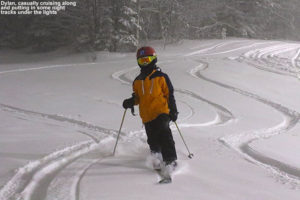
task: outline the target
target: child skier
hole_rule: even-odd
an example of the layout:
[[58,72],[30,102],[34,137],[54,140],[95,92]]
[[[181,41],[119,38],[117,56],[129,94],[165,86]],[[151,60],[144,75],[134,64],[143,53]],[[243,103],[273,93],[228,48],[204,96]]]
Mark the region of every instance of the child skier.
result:
[[[152,155],[157,158],[162,156],[165,166],[174,169],[177,164],[177,157],[175,145],[169,124],[170,120],[176,122],[178,114],[175,99],[173,94],[174,92],[171,82],[167,74],[163,73],[160,68],[156,66],[157,58],[155,50],[151,47],[141,47],[137,52],[137,61],[140,68],[140,74],[135,79],[133,83],[133,93],[131,98],[124,100],[123,105],[124,109],[133,108],[134,105],[139,105],[140,116],[145,126],[147,137],[147,141],[149,145]],[[154,169],[160,169],[161,163],[154,162],[153,165]]]

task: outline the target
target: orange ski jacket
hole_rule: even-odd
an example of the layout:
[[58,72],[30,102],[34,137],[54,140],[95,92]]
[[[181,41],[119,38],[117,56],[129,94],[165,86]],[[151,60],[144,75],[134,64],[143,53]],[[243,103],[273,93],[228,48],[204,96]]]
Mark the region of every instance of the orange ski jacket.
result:
[[176,102],[174,96],[174,90],[169,77],[158,68],[152,71],[152,73],[145,77],[141,74],[137,76],[133,83],[133,88],[135,99],[135,105],[139,105],[139,110],[143,123],[146,123],[151,121],[158,117],[159,115],[164,113],[167,114],[171,111],[177,112]]

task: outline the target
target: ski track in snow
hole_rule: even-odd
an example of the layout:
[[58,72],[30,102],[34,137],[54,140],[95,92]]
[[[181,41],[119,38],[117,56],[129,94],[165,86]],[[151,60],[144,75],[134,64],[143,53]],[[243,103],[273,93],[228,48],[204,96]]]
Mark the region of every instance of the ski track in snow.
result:
[[226,45],[234,43],[238,43],[244,40],[238,41],[240,40],[236,40],[234,41],[227,41],[219,43],[218,43],[215,45],[196,51],[186,54],[185,56],[191,56],[199,54],[204,55],[208,55],[221,54],[223,53],[235,51],[236,50],[231,50],[223,52],[213,53],[205,53],[203,52],[207,52],[211,50],[216,50],[216,49]]
[[181,102],[183,104],[185,104],[188,109],[189,107],[190,113],[189,111],[190,115],[189,113],[186,117],[180,119],[180,121],[185,121],[192,117],[195,113],[195,112],[194,108],[185,102],[180,100],[178,101]]
[[18,115],[25,115],[32,118],[37,118],[45,120],[53,120],[59,122],[64,122],[70,124],[72,124],[79,127],[84,128],[88,130],[93,131],[92,133],[82,132],[84,131],[77,131],[83,134],[87,135],[93,140],[98,143],[101,138],[98,133],[104,133],[108,135],[116,134],[118,132],[116,130],[108,129],[98,126],[94,125],[90,123],[70,118],[63,116],[64,115],[48,114],[42,113],[19,108],[8,105],[2,104],[0,102],[0,109],[6,112],[16,113]]
[[[94,150],[94,149],[99,148],[99,144],[91,140],[74,145],[58,151],[54,152],[43,158],[32,162],[19,169],[12,179],[1,189],[0,194],[0,200],[12,199],[25,200],[34,199],[38,199],[45,195],[46,191],[42,191],[47,187],[43,187],[50,183],[53,176],[60,170],[71,162],[83,155]],[[35,196],[38,194],[40,196]]]
[[[18,116],[24,116],[28,119],[37,119],[45,122],[51,120],[61,123],[71,124],[85,130],[78,130],[77,132],[85,135],[91,138],[92,140],[79,143],[54,152],[38,160],[31,162],[20,168],[14,176],[0,189],[0,200],[6,200],[14,199],[23,200],[40,200],[41,196],[45,197],[52,194],[46,194],[48,187],[55,176],[61,170],[79,158],[100,148],[102,143],[110,142],[112,135],[116,135],[117,131],[97,126],[90,123],[74,119],[59,115],[41,113],[11,106],[0,103],[0,109],[5,112],[10,112]],[[93,65],[97,63],[82,63],[78,64],[55,65],[32,68],[18,69],[5,71],[1,71],[0,74],[23,72],[37,70],[42,70],[56,68],[80,66]],[[70,194],[66,194],[66,199],[70,199],[71,194],[73,200],[75,196],[78,200],[79,192],[79,183],[83,175],[87,169],[86,167],[70,179],[74,179],[72,190]],[[88,165],[88,167],[98,160],[92,160]],[[119,140],[124,140],[124,134],[122,134]],[[108,154],[102,157],[112,156]],[[63,180],[64,183],[67,180]],[[59,189],[63,190],[65,189],[59,188]]]
[[[249,51],[240,56],[236,60],[241,62],[245,62],[250,65],[259,69],[262,70],[274,73],[281,75],[289,76],[297,78],[300,78],[300,68],[299,64],[300,60],[299,55],[300,57],[300,44],[281,43],[274,45],[268,47],[260,48]],[[288,58],[286,57],[280,56],[280,54],[289,52],[296,52],[292,58]]]
[[[297,112],[274,102],[272,102],[257,95],[222,83],[208,78],[204,76],[201,72],[205,70],[209,67],[208,63],[201,60],[190,59],[193,61],[200,64],[189,71],[190,75],[230,90],[253,99],[266,105],[270,106],[279,112],[284,116],[283,122],[274,127],[269,128],[255,131],[250,131],[246,133],[242,133],[238,135],[231,135],[220,138],[219,137],[219,141],[240,153],[248,160],[272,172],[278,180],[284,183],[290,183],[293,188],[300,188],[300,170],[281,162],[277,161],[262,154],[253,150],[249,145],[249,144],[255,140],[269,138],[275,135],[285,133],[294,127],[298,123],[300,118],[300,114]],[[254,54],[260,58],[268,52],[269,53],[277,50],[279,51],[274,53],[281,53],[284,51],[288,51],[291,49],[299,48],[297,47],[289,47],[283,50],[281,45],[278,46],[280,47],[272,49],[266,47],[266,51],[259,55]],[[297,53],[293,58],[295,60],[299,57],[300,51],[299,49]],[[248,53],[247,57],[253,56],[253,53]],[[187,56],[195,55],[197,54],[187,54]],[[295,63],[295,61],[291,61]]]
[[[240,50],[250,48],[263,44],[265,44],[265,42],[256,42],[258,43],[253,43],[248,45],[235,48],[231,48],[230,50],[223,51],[211,53],[202,53],[205,52],[208,50],[210,50],[210,48],[205,49],[191,53],[184,55],[187,57],[195,55],[200,54],[203,56],[208,56],[215,55],[224,54]],[[213,49],[230,44],[231,43],[237,43],[241,41],[235,41],[233,42],[222,43],[222,45],[216,45]]]
[[200,124],[185,124],[179,123],[178,126],[183,127],[189,127],[204,126],[219,125],[228,123],[233,120],[235,118],[231,112],[224,107],[208,100],[188,90],[182,89],[176,89],[173,91],[180,93],[181,93],[206,103],[214,108],[216,113],[216,116],[214,120],[210,122]]
[[[111,141],[114,138],[110,135],[116,135],[117,131],[100,127],[86,122],[73,119],[62,116],[41,113],[27,110],[3,104],[0,104],[0,109],[3,111],[12,113],[16,115],[25,115],[27,119],[36,119],[46,121],[52,120],[61,123],[71,124],[77,128],[82,129],[87,131],[78,130],[77,132],[84,134],[91,138],[91,140],[82,142],[79,143],[54,152],[38,160],[29,163],[23,167],[21,167],[9,182],[0,189],[0,199],[3,200],[15,199],[22,200],[38,200],[42,196],[46,197],[47,189],[52,180],[59,171],[77,159],[102,147],[101,145]],[[75,177],[75,182],[79,179]],[[82,175],[78,174],[76,175],[80,177]],[[73,191],[73,194],[79,192]],[[108,154],[104,157],[110,156]],[[95,161],[91,161],[92,164]]]
[[17,69],[12,70],[0,71],[0,75],[3,74],[13,73],[18,72],[23,72],[39,70],[51,69],[55,68],[70,67],[81,66],[92,65],[96,65],[97,63],[92,62],[90,63],[76,63],[60,65],[53,65],[38,67],[31,68]]
[[[18,170],[18,171],[14,176],[0,191],[0,200],[7,200],[13,199],[24,200],[40,200],[41,196],[50,200],[50,199],[60,197],[59,199],[79,199],[80,182],[86,171],[95,163],[104,158],[111,156],[111,152],[105,152],[101,151],[100,159],[94,159],[85,165],[77,168],[79,172],[69,179],[64,178],[61,180],[55,178],[58,173],[72,163],[85,155],[101,148],[101,145],[109,142],[113,139],[111,135],[116,136],[118,131],[97,126],[90,123],[58,115],[48,114],[27,110],[3,104],[0,104],[0,108],[2,111],[11,113],[17,116],[25,116],[26,119],[36,119],[45,122],[52,120],[55,122],[64,123],[75,126],[78,129],[77,132],[86,135],[92,139],[92,140],[73,145],[54,152],[36,161],[31,162]],[[144,143],[147,141],[140,137],[141,131],[138,132],[130,132],[130,134],[121,133],[120,141],[130,140],[131,137],[136,137]],[[71,184],[71,191],[65,188],[70,188]]]
[[[73,183],[71,191],[72,197],[71,195],[71,199],[75,200],[79,200],[80,194],[80,183],[85,174],[88,170],[91,167],[96,163],[100,161],[102,159],[95,159],[91,162],[84,168],[80,171],[78,172],[77,176],[74,177],[77,177]],[[48,200],[53,200],[51,199],[50,199]]]

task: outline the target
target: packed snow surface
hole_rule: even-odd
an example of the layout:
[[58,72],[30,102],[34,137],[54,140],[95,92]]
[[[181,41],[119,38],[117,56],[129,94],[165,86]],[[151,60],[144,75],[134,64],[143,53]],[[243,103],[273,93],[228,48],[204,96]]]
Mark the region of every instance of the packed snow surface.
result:
[[164,185],[157,184],[160,176],[149,166],[149,153],[144,128],[138,115],[133,117],[130,112],[126,112],[116,153],[112,155],[124,111],[122,104],[123,99],[130,97],[132,92],[131,84],[139,72],[134,53],[117,53],[97,52],[97,60],[90,59],[95,55],[83,54],[65,54],[59,51],[43,54],[28,54],[10,51],[0,51],[0,200],[89,200],[110,199],[151,200],[166,199],[175,200],[190,199],[231,200],[235,199],[252,200],[298,200],[300,195],[300,70],[300,43],[285,41],[272,41],[237,39],[219,40],[186,41],[163,48],[159,42],[149,43],[157,50],[159,67],[169,75],[175,89],[175,96],[179,112],[178,126],[189,149],[194,155],[193,159],[188,158],[188,152],[174,123],[171,124],[178,154],[178,168],[173,175],[173,183]]

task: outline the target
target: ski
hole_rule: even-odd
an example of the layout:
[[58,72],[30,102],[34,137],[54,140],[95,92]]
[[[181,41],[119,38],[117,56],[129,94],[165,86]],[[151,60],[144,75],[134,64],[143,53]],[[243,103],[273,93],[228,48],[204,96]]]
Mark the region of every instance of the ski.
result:
[[160,184],[165,184],[172,183],[172,179],[171,175],[175,170],[177,166],[177,162],[173,162],[172,164],[165,166],[164,166],[161,168],[154,169],[158,174],[160,178],[161,179],[157,182]]
[[165,184],[172,183],[172,181],[171,177],[166,177],[162,179],[157,183],[161,184]]
[[157,172],[161,179],[160,179],[158,183],[160,184],[164,184],[171,183],[172,181],[172,179],[170,175],[167,175],[164,173],[163,172],[161,169],[156,169],[155,171]]

